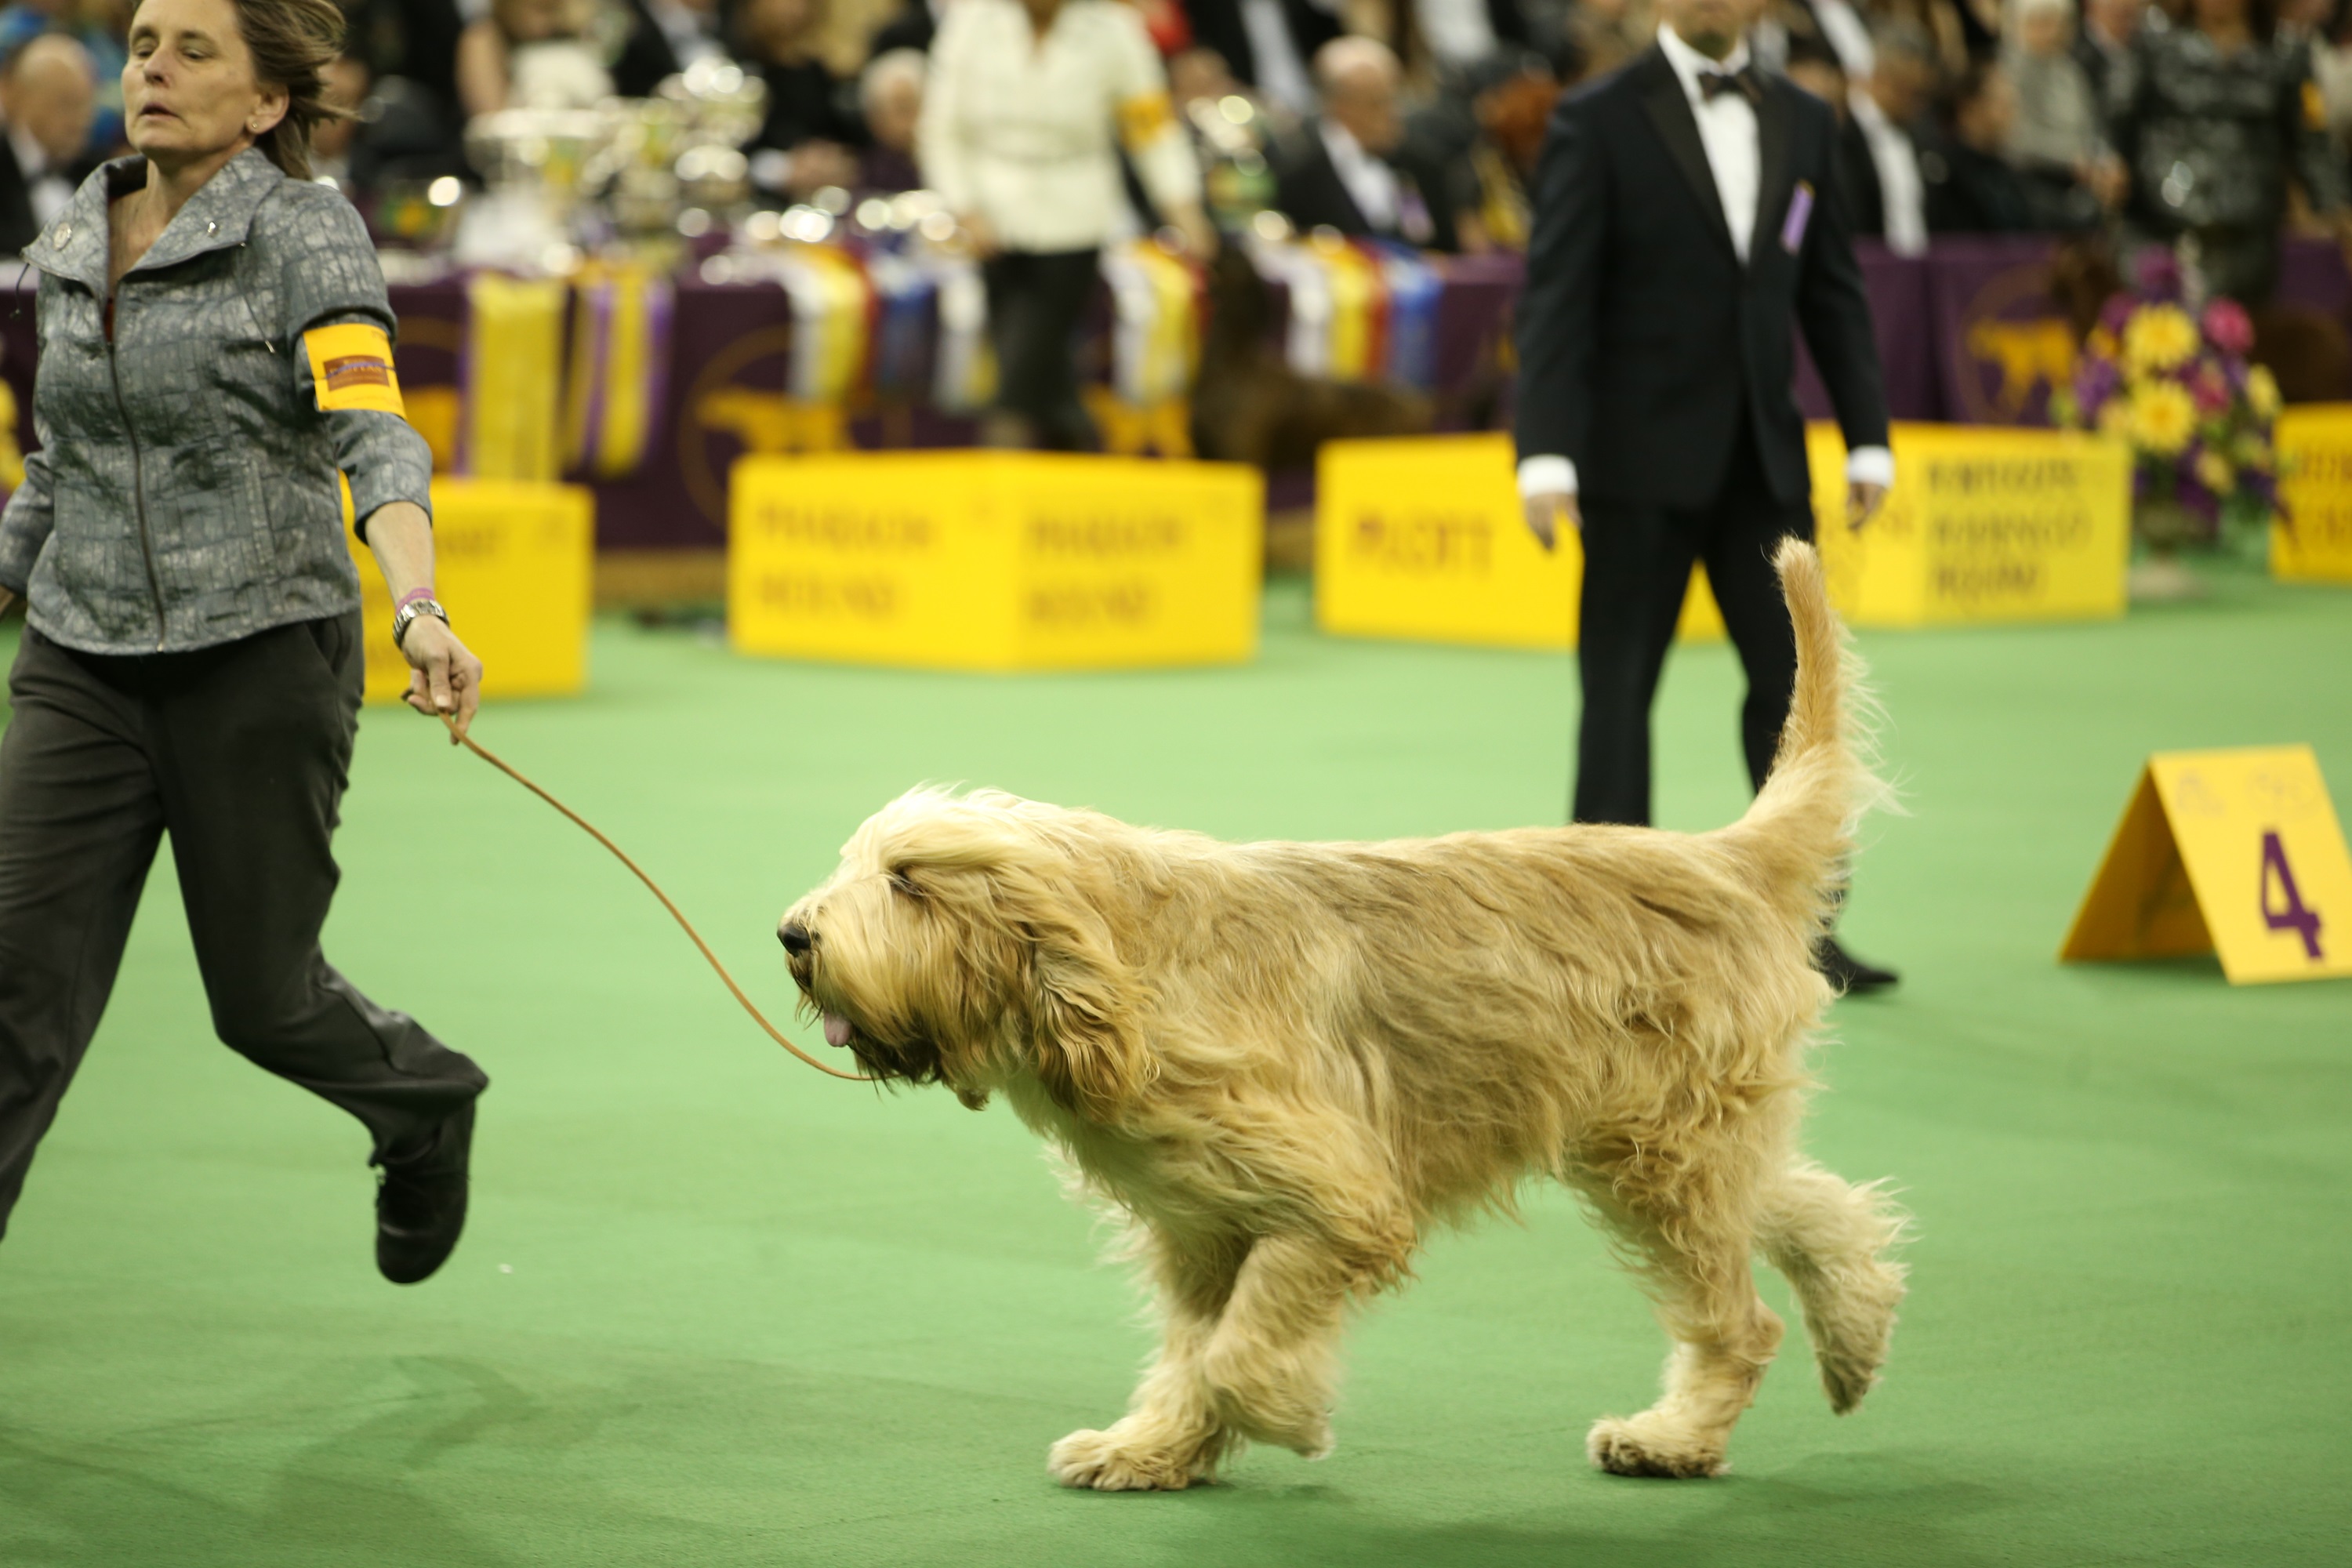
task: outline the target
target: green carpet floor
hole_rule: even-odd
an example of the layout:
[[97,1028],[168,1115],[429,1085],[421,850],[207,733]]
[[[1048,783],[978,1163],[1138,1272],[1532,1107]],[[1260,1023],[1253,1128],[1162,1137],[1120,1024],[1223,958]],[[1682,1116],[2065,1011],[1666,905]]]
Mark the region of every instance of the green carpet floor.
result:
[[[373,1275],[364,1152],[354,1125],[213,1043],[167,867],[158,868],[111,1009],[0,1253],[0,1563],[14,1568],[824,1564],[2089,1565],[2338,1563],[2352,1558],[2352,984],[2229,989],[2211,963],[2062,970],[2052,955],[2147,751],[2308,740],[2352,810],[2352,591],[2282,588],[2234,573],[2213,602],[2094,626],[1868,635],[1910,816],[1875,818],[1846,928],[1856,949],[1906,970],[1892,997],[1841,1003],[1811,1142],[1850,1177],[1896,1177],[1919,1217],[1914,1282],[1886,1384],[1854,1417],[1832,1418],[1793,1339],[1714,1482],[1625,1482],[1585,1468],[1586,1424],[1648,1403],[1663,1346],[1641,1300],[1565,1200],[1431,1247],[1420,1283],[1360,1322],[1333,1458],[1253,1451],[1220,1487],[1173,1497],[1071,1495],[1045,1478],[1047,1444],[1118,1414],[1147,1343],[1131,1293],[1008,1111],[970,1115],[940,1091],[885,1098],[814,1076],[757,1037],[637,887],[562,821],[404,712],[370,712],[341,848],[347,877],[328,948],[358,983],[478,1056],[497,1079],[480,1124],[474,1227],[441,1278],[404,1291]],[[772,926],[867,811],[918,780],[969,781],[1230,837],[1369,837],[1557,820],[1574,691],[1566,659],[1320,639],[1297,584],[1276,584],[1261,660],[1234,671],[1017,679],[932,677],[740,661],[697,634],[600,625],[589,699],[493,709],[481,735],[589,812],[661,875],[771,1005],[790,1005]],[[1697,829],[1738,814],[1734,665],[1719,646],[1678,654],[1659,711],[1664,824]]]

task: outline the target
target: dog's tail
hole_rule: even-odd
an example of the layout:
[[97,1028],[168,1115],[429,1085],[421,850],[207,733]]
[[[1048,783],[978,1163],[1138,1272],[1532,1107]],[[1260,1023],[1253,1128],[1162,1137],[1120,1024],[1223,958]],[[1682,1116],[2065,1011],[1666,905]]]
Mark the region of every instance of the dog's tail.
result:
[[1757,869],[1769,897],[1796,921],[1821,921],[1830,915],[1843,881],[1855,824],[1865,808],[1883,800],[1887,792],[1870,768],[1861,712],[1868,704],[1860,661],[1848,647],[1843,626],[1830,603],[1820,557],[1811,544],[1792,538],[1783,541],[1774,559],[1795,633],[1796,669],[1792,700],[1770,773],[1748,813],[1723,836],[1739,843]]
[[1758,1232],[1758,1247],[1768,1261],[1787,1278],[1799,1299],[1825,1391],[1834,1412],[1843,1415],[1858,1406],[1886,1359],[1898,1306],[1906,1291],[1906,1268],[1886,1256],[1904,1237],[1908,1219],[1878,1184],[1856,1185],[1808,1161],[1786,1168],[1765,1194]]

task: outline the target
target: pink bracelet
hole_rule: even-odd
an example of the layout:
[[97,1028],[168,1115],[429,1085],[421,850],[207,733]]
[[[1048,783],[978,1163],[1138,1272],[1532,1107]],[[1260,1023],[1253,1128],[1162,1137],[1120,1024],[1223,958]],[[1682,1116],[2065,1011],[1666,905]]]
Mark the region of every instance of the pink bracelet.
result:
[[435,590],[430,587],[422,587],[412,591],[399,598],[394,606],[395,615],[413,602],[435,598]]

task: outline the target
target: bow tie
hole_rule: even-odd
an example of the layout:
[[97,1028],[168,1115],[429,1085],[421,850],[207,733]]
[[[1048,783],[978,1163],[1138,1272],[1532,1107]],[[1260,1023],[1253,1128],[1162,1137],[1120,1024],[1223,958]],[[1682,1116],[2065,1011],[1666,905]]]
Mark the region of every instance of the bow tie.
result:
[[1744,67],[1738,71],[1701,70],[1696,78],[1704,102],[1707,102],[1727,92],[1735,92],[1748,100],[1752,107],[1759,104],[1762,95],[1760,81],[1752,67]]

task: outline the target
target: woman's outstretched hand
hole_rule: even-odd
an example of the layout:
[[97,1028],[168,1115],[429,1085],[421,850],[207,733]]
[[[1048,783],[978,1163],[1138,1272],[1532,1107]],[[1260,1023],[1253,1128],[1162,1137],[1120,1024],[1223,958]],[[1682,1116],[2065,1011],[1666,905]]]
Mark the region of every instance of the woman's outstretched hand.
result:
[[401,649],[414,670],[404,700],[416,710],[430,717],[448,717],[454,722],[453,746],[465,734],[478,706],[484,666],[446,623],[431,616],[419,616],[409,625]]

